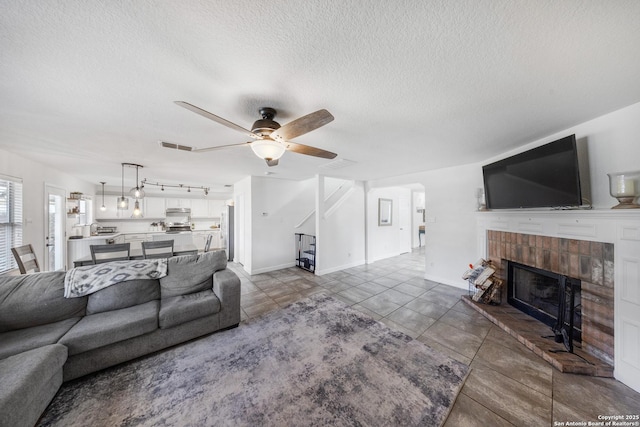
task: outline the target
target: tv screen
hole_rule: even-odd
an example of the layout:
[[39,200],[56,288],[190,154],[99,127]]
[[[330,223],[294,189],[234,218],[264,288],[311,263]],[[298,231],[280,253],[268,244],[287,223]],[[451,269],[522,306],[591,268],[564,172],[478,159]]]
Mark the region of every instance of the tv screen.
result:
[[575,135],[571,135],[561,139],[499,161],[483,166],[483,174],[487,209],[508,209],[554,207],[558,208],[567,207],[576,207],[583,204],[583,196],[581,187],[580,170]]

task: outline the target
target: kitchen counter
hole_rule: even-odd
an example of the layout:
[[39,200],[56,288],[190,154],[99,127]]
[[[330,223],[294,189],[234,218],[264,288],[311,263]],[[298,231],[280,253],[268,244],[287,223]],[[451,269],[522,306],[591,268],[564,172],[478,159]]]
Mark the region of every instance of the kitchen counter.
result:
[[[119,236],[136,235],[149,234],[149,235],[158,234],[172,234],[165,231],[140,231],[138,232],[120,232],[108,234],[103,234],[80,238],[81,239],[75,239],[69,238],[68,240],[72,241],[77,240],[89,240],[110,239],[115,238]],[[197,228],[191,231],[194,232],[219,232],[222,230],[219,228],[214,229],[208,228]]]
[[[194,244],[188,245],[174,246],[174,256],[183,255],[194,255],[198,253],[198,249]],[[93,265],[93,261],[90,255],[74,260],[73,262],[73,266],[76,267],[87,265]],[[132,249],[130,252],[130,259],[143,259],[142,250]]]

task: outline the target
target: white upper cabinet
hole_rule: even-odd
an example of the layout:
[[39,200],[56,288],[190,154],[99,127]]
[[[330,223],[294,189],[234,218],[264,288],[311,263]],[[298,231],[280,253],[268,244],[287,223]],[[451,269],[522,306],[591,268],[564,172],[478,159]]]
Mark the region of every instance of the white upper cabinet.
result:
[[129,208],[125,210],[121,210],[117,209],[117,203],[120,196],[105,196],[105,206],[107,210],[103,211],[98,207],[94,209],[96,219],[121,219],[130,218],[132,214],[134,201],[133,199],[129,198]]
[[204,199],[191,199],[191,218],[209,218],[208,200]]
[[144,202],[145,208],[144,206],[143,214],[145,218],[154,219],[164,219],[166,215],[166,198],[150,197],[145,197]]
[[[191,208],[191,218],[198,219],[220,218],[221,214],[225,208],[225,200],[211,199],[191,199],[173,198],[151,197],[148,196],[141,200],[142,208],[143,220],[161,220],[166,218],[166,208]],[[94,209],[96,219],[103,220],[131,219],[135,200],[129,196],[129,209],[125,210],[117,210],[117,204],[118,196],[111,195],[105,197],[105,205],[107,209],[103,212],[98,208]]]
[[192,199],[170,198],[166,198],[166,208],[191,208],[191,205]]
[[213,200],[208,200],[208,209],[209,217],[212,218],[220,218],[223,211],[224,211],[225,207],[225,200],[221,200],[215,199]]
[[214,199],[210,200],[206,199],[191,199],[191,214],[192,218],[219,218],[224,209],[225,201],[223,200]]

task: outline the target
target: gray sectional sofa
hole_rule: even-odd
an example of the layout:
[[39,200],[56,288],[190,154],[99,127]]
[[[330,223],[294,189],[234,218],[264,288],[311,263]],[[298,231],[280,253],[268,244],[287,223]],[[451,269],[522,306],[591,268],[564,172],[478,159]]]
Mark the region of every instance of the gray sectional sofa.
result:
[[218,330],[236,326],[240,321],[240,280],[234,272],[226,268],[226,257],[223,250],[196,255],[177,256],[168,259],[167,275],[159,279],[139,279],[118,283],[79,298],[64,298],[65,272],[50,272],[0,278],[0,426],[33,426],[53,397],[63,381],[67,381]]

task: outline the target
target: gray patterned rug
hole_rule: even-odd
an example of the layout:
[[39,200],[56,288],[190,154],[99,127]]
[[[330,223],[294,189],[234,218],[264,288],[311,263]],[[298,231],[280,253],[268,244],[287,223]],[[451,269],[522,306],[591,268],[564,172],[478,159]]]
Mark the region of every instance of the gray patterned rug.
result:
[[302,426],[318,425],[373,426],[437,426],[444,422],[467,375],[468,367],[384,325],[330,297],[315,296],[241,325],[235,329],[213,334],[198,340],[64,384],[40,421],[40,425],[71,426]]

